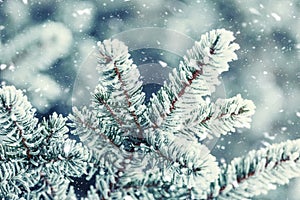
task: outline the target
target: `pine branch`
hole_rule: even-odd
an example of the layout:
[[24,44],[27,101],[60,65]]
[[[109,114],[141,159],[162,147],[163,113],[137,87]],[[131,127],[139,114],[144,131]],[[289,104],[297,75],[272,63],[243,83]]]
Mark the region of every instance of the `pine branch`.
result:
[[[95,92],[97,103],[105,107],[98,110],[110,116],[110,120],[116,121],[117,125],[121,127],[123,131],[128,132],[128,129],[132,130],[136,129],[137,135],[142,138],[142,128],[143,122],[141,117],[144,113],[145,107],[143,104],[145,96],[142,92],[142,83],[139,79],[140,75],[136,65],[132,64],[132,60],[129,59],[128,48],[121,42],[117,40],[106,40],[102,43],[98,43],[99,50],[98,61],[99,65],[98,70],[101,82],[99,83],[103,88]],[[102,123],[106,123],[104,120]]]
[[67,191],[69,186],[70,180],[60,174],[53,172],[48,174],[41,171],[37,174],[35,173],[37,172],[33,171],[35,174],[30,175],[32,176],[39,177],[39,182],[35,184],[33,188],[31,188],[28,199],[53,199],[57,200],[62,199],[66,199],[67,195]]
[[[135,128],[139,133],[143,132],[139,139],[145,138],[146,145],[153,146],[156,156],[156,160],[164,160],[164,161],[175,178],[191,187],[206,188],[216,177],[218,168],[212,156],[203,157],[200,152],[203,147],[194,140],[190,138],[184,139],[175,135],[180,132],[172,129],[174,126],[187,121],[190,117],[185,117],[197,102],[198,97],[202,98],[203,95],[207,95],[207,89],[203,89],[203,85],[210,83],[213,88],[217,81],[212,82],[214,71],[221,72],[228,68],[227,62],[237,58],[233,51],[239,47],[235,44],[230,44],[234,38],[231,33],[223,30],[218,30],[218,35],[212,32],[201,40],[199,44],[197,42],[194,48],[187,53],[192,57],[185,57],[181,64],[179,74],[175,69],[170,76],[170,85],[165,85],[158,95],[154,95],[151,102],[152,107],[147,110],[149,115],[146,116],[146,127],[137,124],[136,115],[129,112],[124,112],[123,108],[126,103],[130,106],[131,102],[123,80],[121,70],[127,69],[131,66],[137,75],[139,74],[135,66],[128,60],[129,56],[127,49],[123,44],[116,41],[105,41],[99,44],[100,52],[99,62],[101,70],[100,74],[102,82],[98,85],[95,95],[98,116],[101,122],[100,128],[110,139],[123,137],[123,132],[133,130],[134,126],[127,129],[125,120],[131,115],[131,123],[134,122],[136,126]],[[210,51],[212,57],[216,54],[215,58],[207,58],[205,52],[199,47],[208,40],[211,40]],[[209,65],[214,64],[214,68],[206,72],[211,79],[207,80],[201,77],[205,64]],[[197,123],[207,123],[211,117],[216,122],[229,113],[219,113],[220,116],[214,117],[208,115],[204,120]],[[155,129],[149,128],[149,122],[148,117],[157,120],[165,120],[162,124],[155,122],[151,126]],[[189,147],[193,147],[195,151],[191,151],[183,148],[185,143],[189,143]],[[191,65],[193,58],[198,58],[197,66]],[[137,82],[138,76],[134,76],[130,74],[132,82]],[[229,56],[226,58],[218,58],[227,53]],[[139,88],[133,94],[139,94]],[[202,177],[203,172],[208,176]],[[235,114],[242,114],[235,110]],[[124,67],[122,68],[116,67],[119,65]],[[123,107],[119,102],[123,101]],[[97,104],[101,106],[99,111]],[[212,124],[208,131],[213,128]],[[138,105],[143,103],[141,100]],[[199,53],[194,55],[195,51]],[[122,98],[119,100],[115,97]],[[215,78],[217,80],[218,73]],[[232,118],[233,115],[228,114]]]
[[25,191],[30,192],[30,184],[22,179],[22,175],[26,172],[27,168],[25,162],[16,162],[6,161],[0,163],[0,192],[0,197],[6,196],[9,197],[14,198],[23,191],[19,187],[23,187]]
[[95,111],[90,111],[84,106],[80,112],[77,108],[73,108],[73,114],[69,115],[69,119],[73,122],[68,125],[75,129],[70,132],[73,134],[78,135],[80,139],[83,143],[89,150],[88,169],[88,173],[87,180],[90,180],[94,176],[96,180],[95,189],[92,185],[89,191],[88,196],[90,198],[94,197],[96,190],[97,194],[101,198],[105,199],[109,198],[109,193],[111,193],[118,188],[117,184],[121,181],[119,179],[122,174],[128,170],[128,168],[135,158],[135,152],[127,152],[124,148],[123,144],[125,140],[117,134],[113,134],[114,132],[112,128],[106,127],[110,130],[108,135],[100,131],[100,121],[96,115]]
[[[17,156],[17,155],[21,157],[26,156],[30,161],[32,154],[36,154],[32,151],[31,151],[29,142],[30,138],[33,138],[34,130],[37,124],[38,120],[34,116],[35,111],[27,100],[27,97],[23,96],[21,91],[12,86],[7,86],[0,89],[0,126],[0,134],[2,137],[2,146],[12,147],[6,149],[12,152],[7,151],[6,154],[8,155]],[[38,138],[40,136],[34,135]],[[17,147],[18,151],[15,151]]]
[[41,124],[42,129],[43,128],[41,132],[43,134],[43,138],[46,138],[46,140],[43,140],[43,143],[48,145],[52,142],[54,142],[58,140],[65,139],[67,135],[65,134],[69,131],[66,125],[67,118],[65,118],[61,115],[59,115],[55,112],[51,115],[50,115],[48,120],[45,118],[43,118],[43,120]]
[[[129,162],[128,161],[127,170],[117,175],[118,179],[105,178],[101,172],[101,177],[97,175],[97,182],[101,183],[96,185],[98,189],[92,188],[90,192],[94,195],[88,197],[89,198],[99,196],[98,191],[103,191],[105,192],[100,192],[100,196],[106,193],[105,199],[109,198],[116,199],[132,198],[133,199],[175,199],[186,197],[187,197],[190,191],[183,181],[177,183],[172,176],[170,167],[165,165],[166,161],[156,156],[152,149],[146,146],[141,146],[138,151],[140,156],[135,156],[135,158]],[[111,185],[114,185],[114,189],[111,189]],[[117,181],[112,184],[111,181]]]
[[[123,162],[127,157],[129,157],[128,153],[121,148],[124,138],[112,134],[108,136],[100,131],[99,126],[99,120],[93,111],[89,111],[85,106],[81,111],[74,107],[73,110],[73,115],[69,115],[69,119],[73,122],[68,125],[75,129],[70,132],[73,134],[78,135],[83,144],[90,150],[90,156],[89,160],[94,163],[97,167],[107,165],[107,163],[113,167],[115,167],[120,170],[124,169]],[[112,129],[109,130],[113,133],[115,132]]]
[[[197,177],[196,185],[193,181],[190,187],[200,187],[205,188],[209,182],[213,181],[215,173],[209,169],[207,174],[212,174],[211,177],[207,175],[201,180],[198,170],[203,172],[202,163],[200,161],[208,161],[210,167],[214,166],[213,161],[207,158],[200,157],[192,150],[183,149],[185,144],[200,151],[202,147],[195,140],[195,136],[200,137],[201,131],[208,132],[212,135],[221,133],[224,134],[236,127],[248,126],[249,116],[253,114],[252,110],[244,116],[236,117],[243,114],[246,109],[253,109],[253,106],[247,106],[248,101],[244,101],[247,107],[243,110],[244,105],[238,105],[243,101],[239,96],[223,104],[218,102],[212,106],[214,111],[210,112],[208,107],[203,108],[208,115],[203,116],[203,113],[197,113],[198,118],[197,125],[189,128],[189,121],[195,122],[193,115],[191,117],[191,110],[195,114],[195,107],[199,108],[196,112],[201,112],[201,99],[203,95],[208,95],[208,90],[202,87],[206,83],[213,87],[217,82],[217,76],[223,71],[228,68],[227,62],[237,58],[234,52],[239,46],[231,43],[234,38],[231,33],[223,30],[211,31],[208,35],[202,37],[201,41],[194,46],[188,53],[190,57],[185,57],[185,64],[181,63],[179,73],[175,69],[170,76],[170,85],[165,84],[163,88],[150,100],[149,117],[153,128],[146,132],[146,140],[157,152],[160,156],[165,158],[172,165],[177,162],[179,166],[177,172],[183,169],[188,169],[191,174],[185,174],[186,177]],[[206,46],[210,47],[210,56],[204,52],[202,44],[208,41],[212,43]],[[190,65],[192,58],[198,59],[197,66]],[[205,64],[213,69],[204,70],[208,75],[203,75]],[[205,130],[197,128],[205,123]],[[189,163],[194,163],[193,167],[189,169]],[[223,54],[228,54],[228,57],[222,58]],[[184,134],[192,137],[182,138]],[[221,124],[221,127],[216,126],[214,123]],[[188,132],[195,127],[192,134]],[[210,77],[210,79],[201,78],[202,74],[205,78]],[[216,133],[210,133],[214,131],[219,131]]]
[[[127,179],[131,179],[130,183],[124,186],[119,190],[111,194],[112,198],[119,199],[129,198],[137,200],[140,199],[189,199],[191,189],[182,183],[176,184],[174,182],[170,176],[165,176],[161,171],[157,170],[158,171],[150,170],[152,171],[140,172],[144,174],[144,175],[142,180],[132,179],[130,175]],[[125,178],[121,180],[123,181],[125,179]]]
[[195,107],[192,112],[188,114],[190,116],[183,116],[176,121],[180,122],[172,129],[178,130],[179,133],[184,135],[190,138],[196,137],[201,141],[207,138],[211,139],[214,137],[220,137],[221,134],[225,135],[229,132],[234,132],[236,128],[244,128],[242,127],[250,128],[251,117],[254,113],[255,107],[252,101],[242,99],[240,95],[238,95],[229,99],[218,99],[215,103],[211,103],[207,104],[205,103],[193,106]]
[[210,154],[208,150],[205,146],[198,143],[198,141],[176,136],[171,130],[160,131],[158,129],[155,131],[149,131],[145,132],[147,137],[147,141],[156,151],[154,156],[157,160],[161,160],[162,163],[170,170],[171,176],[175,178],[173,182],[183,182],[189,188],[204,188],[208,187],[210,182],[217,178],[218,171],[219,169],[215,161],[215,157]]
[[29,199],[38,199],[42,198],[63,197],[66,193],[69,183],[71,177],[81,176],[86,170],[88,153],[86,147],[83,147],[80,143],[67,139],[68,128],[66,126],[66,119],[55,113],[48,120],[44,119],[42,123],[38,125],[38,120],[34,117],[35,111],[20,90],[16,90],[16,88],[11,86],[5,86],[0,89],[0,121],[1,149],[0,153],[1,157],[0,163],[3,169],[0,173],[0,177],[5,177],[1,180],[2,192],[0,190],[0,196],[7,198],[16,198],[12,194]]
[[257,151],[253,150],[243,157],[233,159],[231,163],[227,166],[224,166],[218,180],[212,184],[210,189],[205,199],[212,199],[216,198],[221,199],[250,199],[250,198],[261,194],[265,194],[270,190],[276,189],[276,185],[287,184],[291,178],[300,177],[300,165],[299,161],[300,149],[300,139],[292,141],[288,141],[277,144],[274,144],[266,148]]
[[95,189],[92,185],[89,191],[88,190],[87,197],[85,198],[80,198],[83,200],[100,200],[99,194],[97,193],[97,189]]
[[201,101],[203,96],[210,95],[215,90],[215,86],[219,84],[218,76],[223,72],[228,70],[229,67],[227,63],[238,58],[234,52],[240,47],[236,43],[231,43],[235,39],[232,32],[222,29],[218,29],[201,36],[201,40],[194,45],[187,53],[187,56],[184,56],[184,60],[180,63],[179,70],[174,69],[172,74],[169,75],[170,82],[164,84],[160,91],[150,99],[149,118],[150,116],[151,126],[156,127],[160,127],[167,117],[173,115],[174,110],[185,107],[184,113],[189,113],[192,104],[197,104]]
[[[128,156],[112,141],[110,146],[109,143],[110,139],[106,135],[99,133],[97,128],[99,121],[93,113],[85,108],[81,112],[74,108],[74,114],[69,118],[73,121],[76,128],[74,133],[79,135],[84,144],[94,150],[93,156],[96,156],[91,160],[103,160],[102,163],[97,163],[98,167],[104,166],[106,170],[110,171],[111,175],[106,174],[106,176],[114,176],[114,183],[109,182],[112,180],[98,175],[97,182],[102,183],[96,187],[97,191],[106,198],[108,198],[107,190],[111,191],[120,191],[123,187],[122,185],[126,183],[122,174],[128,175],[128,172],[137,172],[146,168],[148,165],[141,167],[139,164],[149,159],[136,157],[138,155],[133,152]],[[214,173],[212,172],[217,172],[217,166],[215,162],[216,169],[212,171],[212,163],[214,159],[210,160],[210,155],[203,153],[201,149],[195,149],[196,152],[189,153],[188,148],[184,151],[180,152],[177,151],[178,145],[182,145],[182,141],[177,141],[176,145],[174,140],[173,143],[168,144],[175,148],[173,149],[160,149],[159,153],[166,151],[159,156],[155,155],[154,156],[156,163],[160,162],[164,163],[166,170],[169,170],[168,175],[176,177],[176,181],[188,184],[192,187],[196,185],[200,187],[208,186],[211,181],[218,177],[213,177]],[[94,165],[91,169],[94,173],[97,167],[97,166]],[[173,167],[176,162],[180,163],[180,165]],[[206,177],[202,178],[200,174],[206,174]],[[130,180],[135,180],[134,183],[138,181],[132,177]],[[197,167],[192,165],[192,163],[196,163]],[[197,155],[195,159],[193,158],[195,153]],[[120,155],[126,155],[122,158]],[[165,147],[169,147],[167,143]],[[186,163],[188,159],[190,163]],[[138,178],[142,178],[145,176],[141,176]],[[212,174],[212,177],[207,175]],[[174,160],[180,158],[180,160]],[[186,178],[185,176],[189,177],[191,178]]]

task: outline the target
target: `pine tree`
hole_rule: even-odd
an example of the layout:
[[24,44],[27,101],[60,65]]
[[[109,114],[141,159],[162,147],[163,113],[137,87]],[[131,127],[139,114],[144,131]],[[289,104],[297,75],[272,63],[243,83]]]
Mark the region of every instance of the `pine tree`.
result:
[[[131,59],[126,46],[118,40],[107,40],[98,43],[98,66],[99,82],[92,96],[93,101],[89,107],[73,108],[73,112],[67,118],[55,113],[39,122],[35,115],[35,110],[21,91],[12,86],[1,86],[0,95],[0,198],[5,199],[76,199],[75,182],[80,178],[92,183],[85,199],[247,199],[275,188],[277,184],[286,184],[292,178],[299,176],[300,172],[299,157],[300,140],[295,140],[272,145],[264,149],[255,150],[242,157],[233,159],[229,164],[219,164],[206,146],[205,141],[233,132],[238,128],[249,127],[255,107],[252,101],[244,99],[239,94],[229,99],[219,99],[214,102],[205,102],[205,97],[210,96],[220,82],[218,76],[229,69],[228,62],[238,59],[234,52],[240,48],[234,41],[233,33],[219,28],[204,34],[187,53],[179,65],[169,76],[169,81],[165,83],[157,93],[153,95],[149,102],[145,102],[145,95],[142,91],[143,84],[137,67]],[[79,137],[79,142],[69,138],[69,134]]]

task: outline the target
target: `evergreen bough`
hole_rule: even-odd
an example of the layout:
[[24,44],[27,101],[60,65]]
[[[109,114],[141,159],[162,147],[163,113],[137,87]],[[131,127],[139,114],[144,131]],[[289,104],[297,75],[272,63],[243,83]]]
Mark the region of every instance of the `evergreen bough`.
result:
[[[142,83],[138,69],[131,59],[126,46],[118,40],[107,40],[98,43],[98,64],[99,82],[93,94],[93,101],[89,107],[73,108],[73,113],[66,118],[55,113],[39,122],[35,115],[35,110],[21,91],[12,86],[1,86],[0,94],[0,199],[77,199],[73,182],[79,178],[93,182],[83,199],[247,199],[275,188],[277,184],[286,184],[292,178],[300,175],[299,157],[300,140],[289,141],[272,145],[263,149],[251,151],[248,155],[233,159],[230,163],[219,166],[214,156],[210,153],[204,142],[236,130],[236,128],[249,127],[255,107],[252,101],[243,99],[240,94],[228,99],[219,99],[214,102],[205,102],[205,97],[210,96],[220,82],[217,77],[229,68],[228,62],[238,59],[235,52],[240,47],[232,41],[235,39],[232,32],[221,29],[208,32],[201,36],[201,40],[194,45],[180,63],[178,69],[174,69],[165,83],[157,93],[153,95],[149,102],[145,102],[145,95],[142,91]],[[80,138],[79,142],[69,138],[70,133]]]

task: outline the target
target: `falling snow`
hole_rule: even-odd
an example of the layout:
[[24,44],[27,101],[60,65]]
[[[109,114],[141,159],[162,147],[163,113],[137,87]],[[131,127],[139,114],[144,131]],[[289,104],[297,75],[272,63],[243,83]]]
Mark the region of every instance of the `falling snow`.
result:
[[167,63],[160,60],[159,62],[158,60],[159,63],[163,68],[167,67]]
[[268,132],[264,132],[264,136],[266,139],[275,140],[276,139],[276,135],[270,135],[270,133]]
[[258,15],[262,15],[260,13],[257,9],[253,8],[249,8],[249,11],[253,14]]
[[277,21],[281,21],[281,17],[277,14],[275,13],[271,13],[271,16]]
[[0,64],[0,70],[3,70],[7,68],[7,65],[5,64]]

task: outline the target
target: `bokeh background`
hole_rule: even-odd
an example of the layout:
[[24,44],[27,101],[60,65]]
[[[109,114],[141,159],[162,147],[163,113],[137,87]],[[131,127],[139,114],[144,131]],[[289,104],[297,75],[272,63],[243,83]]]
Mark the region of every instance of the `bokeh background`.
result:
[[[38,111],[37,116],[41,118],[55,111],[66,116],[71,112],[73,88],[75,80],[80,85],[84,86],[84,82],[77,81],[86,79],[85,70],[91,67],[89,63],[90,54],[96,46],[96,42],[104,40],[122,32],[138,28],[154,27],[169,29],[183,34],[195,40],[199,39],[201,34],[216,28],[223,28],[233,31],[241,48],[238,52],[239,60],[231,63],[230,71],[222,74],[222,87],[227,98],[241,92],[243,97],[254,101],[257,108],[250,131],[243,129],[218,140],[211,152],[222,162],[228,162],[234,157],[243,155],[250,150],[262,148],[271,144],[292,139],[299,138],[300,112],[300,0],[267,0],[263,1],[255,0],[221,0],[217,1],[193,0],[121,0],[88,0],[84,1],[68,0],[0,0],[0,85],[14,85],[24,91]],[[144,76],[149,77],[155,73],[160,74],[165,73],[170,67],[178,64],[178,57],[169,52],[158,51],[154,49],[141,49],[131,52],[134,60],[139,66],[148,67]],[[276,190],[260,196],[255,199],[281,199],[298,200],[300,196],[300,179],[293,179],[288,186],[281,186]],[[158,80],[148,81],[145,91],[149,95],[157,90],[161,84]],[[177,48],[185,50],[186,44],[182,41],[169,39],[163,41],[169,43],[176,43]],[[159,43],[161,35],[152,35]]]

